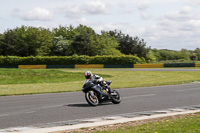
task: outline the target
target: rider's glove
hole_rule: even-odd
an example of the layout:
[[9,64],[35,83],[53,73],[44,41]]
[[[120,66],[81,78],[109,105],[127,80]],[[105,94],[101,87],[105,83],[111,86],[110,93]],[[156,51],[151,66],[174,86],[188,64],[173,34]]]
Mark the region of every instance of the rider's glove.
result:
[[101,85],[105,86],[106,85],[106,81],[102,80],[104,81],[101,81]]

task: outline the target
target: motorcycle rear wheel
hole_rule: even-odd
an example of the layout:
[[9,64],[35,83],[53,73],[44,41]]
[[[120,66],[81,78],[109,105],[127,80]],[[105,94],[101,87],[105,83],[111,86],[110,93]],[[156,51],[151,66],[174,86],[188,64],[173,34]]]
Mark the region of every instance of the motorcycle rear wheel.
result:
[[112,96],[111,97],[112,103],[117,104],[119,104],[121,102],[121,98],[119,93],[115,90],[114,89],[112,93],[116,93],[116,95]]
[[[97,106],[99,104],[99,100],[96,93],[92,91],[93,92],[89,91],[85,93],[85,98],[88,103],[89,104],[93,106]],[[92,96],[91,93],[95,94]]]

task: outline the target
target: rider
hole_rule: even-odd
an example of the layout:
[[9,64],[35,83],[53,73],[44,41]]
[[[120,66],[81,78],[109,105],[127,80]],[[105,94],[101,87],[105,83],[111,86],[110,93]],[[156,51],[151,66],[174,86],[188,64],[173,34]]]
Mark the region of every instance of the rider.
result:
[[85,71],[85,78],[86,78],[85,82],[86,84],[89,80],[90,81],[94,83],[99,83],[104,80],[103,79],[103,78],[97,75],[93,75],[91,71],[87,71],[86,73]]
[[84,83],[86,83],[90,81],[94,83],[97,83],[98,85],[98,83],[104,87],[106,87],[109,91],[110,94],[112,91],[112,90],[103,79],[103,78],[97,75],[93,75],[91,71],[87,71],[86,73],[85,71],[85,77],[86,79]]

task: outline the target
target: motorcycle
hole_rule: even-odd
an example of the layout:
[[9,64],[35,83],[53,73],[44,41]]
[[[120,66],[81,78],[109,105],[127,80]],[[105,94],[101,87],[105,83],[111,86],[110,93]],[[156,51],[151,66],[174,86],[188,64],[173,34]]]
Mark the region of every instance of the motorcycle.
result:
[[119,93],[115,90],[113,90],[109,88],[108,88],[111,83],[111,81],[106,81],[106,85],[104,86],[100,84],[96,83],[88,82],[83,85],[82,90],[85,94],[85,98],[88,103],[89,104],[93,106],[97,106],[99,103],[106,102],[111,102],[115,104],[119,104],[121,102],[121,98]]

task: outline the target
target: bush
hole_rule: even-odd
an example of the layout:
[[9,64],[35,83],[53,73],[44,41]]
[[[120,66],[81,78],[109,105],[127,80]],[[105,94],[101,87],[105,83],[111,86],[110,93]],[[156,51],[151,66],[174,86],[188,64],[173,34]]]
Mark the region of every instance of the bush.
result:
[[0,56],[0,65],[61,65],[78,64],[136,64],[143,63],[143,61],[138,57],[130,55],[116,56],[91,56],[93,57],[85,56],[80,56],[74,55],[72,56],[53,56],[49,57],[45,56],[40,56],[32,57],[34,56],[26,57],[8,56]]
[[138,57],[130,55],[124,55],[122,56],[98,56],[90,57],[90,59],[88,63],[89,64],[136,64],[141,63],[141,59]]

